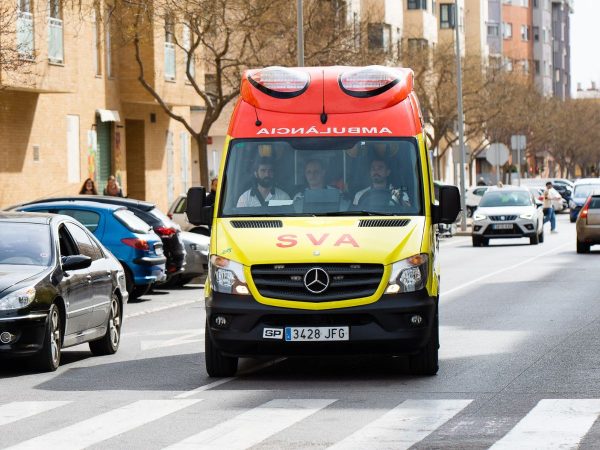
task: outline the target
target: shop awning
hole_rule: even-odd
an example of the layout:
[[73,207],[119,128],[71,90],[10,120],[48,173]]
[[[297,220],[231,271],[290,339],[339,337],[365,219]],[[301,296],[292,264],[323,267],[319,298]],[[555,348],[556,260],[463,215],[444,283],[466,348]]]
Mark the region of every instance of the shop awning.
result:
[[119,112],[114,110],[98,109],[97,108],[96,112],[102,122],[120,122],[120,119]]

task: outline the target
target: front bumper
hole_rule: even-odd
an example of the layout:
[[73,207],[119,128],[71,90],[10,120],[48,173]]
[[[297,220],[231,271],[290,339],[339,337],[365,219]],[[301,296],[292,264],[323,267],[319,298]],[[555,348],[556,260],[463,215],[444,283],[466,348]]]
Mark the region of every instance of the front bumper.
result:
[[[28,356],[39,352],[42,348],[44,340],[46,325],[47,313],[39,312],[17,316],[0,317],[0,337],[5,333],[10,333],[11,338],[9,343],[5,343],[0,342],[0,356]],[[8,335],[4,334],[5,338]]]
[[[284,356],[358,354],[373,354],[396,355],[418,352],[429,340],[437,306],[436,298],[429,297],[424,290],[416,293],[389,295],[385,295],[378,302],[358,307],[316,311],[274,307],[258,303],[251,297],[212,292],[206,299],[206,306],[208,326],[207,331],[217,347],[225,354],[236,356]],[[276,340],[263,338],[263,329],[268,328],[278,328],[283,330],[287,326],[349,326],[349,340],[330,342],[288,342],[283,339]],[[216,326],[214,318],[219,315],[226,316],[230,325],[226,328]],[[413,325],[410,318],[417,314],[424,320],[418,325]]]
[[[525,219],[519,218],[509,221],[494,221],[487,219],[473,222],[473,236],[477,236],[487,238],[515,238],[532,237],[536,235],[538,225],[536,219]],[[497,228],[498,225],[512,225],[511,229],[501,228]]]

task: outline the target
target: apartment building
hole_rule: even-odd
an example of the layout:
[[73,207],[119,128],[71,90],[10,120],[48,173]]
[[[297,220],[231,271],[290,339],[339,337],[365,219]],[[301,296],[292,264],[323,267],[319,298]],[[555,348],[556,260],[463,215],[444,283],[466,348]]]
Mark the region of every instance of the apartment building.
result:
[[437,4],[436,0],[407,0],[402,2],[404,6],[404,28],[402,42],[410,47],[415,47],[419,48],[430,47],[437,45],[438,41]]
[[465,49],[467,55],[480,55],[484,62],[489,61],[490,53],[490,46],[488,41],[489,13],[489,9],[488,0],[465,0],[465,9],[464,13],[465,27],[464,33],[465,35]]
[[534,48],[533,52],[534,58],[534,78],[535,84],[539,92],[545,96],[552,96],[554,91],[553,79],[552,23],[552,4],[551,0],[532,0],[533,16],[533,21],[532,36]]
[[[163,208],[191,183],[192,163],[190,135],[180,123],[171,119],[140,84],[132,45],[122,42],[109,3],[84,1],[82,11],[63,9],[59,0],[40,2],[0,0],[6,4],[19,3],[18,19],[14,25],[14,40],[1,44],[17,46],[23,59],[31,60],[31,64],[15,72],[0,71],[0,208],[44,196],[77,194],[85,178],[94,178],[102,191],[109,175],[114,174],[129,197],[153,201]],[[156,21],[141,42],[141,55],[147,80],[173,112],[185,118],[190,117],[190,106],[197,106],[198,98],[184,76],[185,57],[175,47],[173,40],[175,32],[185,41],[185,31],[169,23]]]
[[532,77],[533,49],[532,31],[533,27],[533,11],[529,4],[531,0],[502,0],[502,66],[508,71],[516,72],[528,77]]
[[570,57],[570,15],[573,11],[573,0],[552,0],[552,12],[553,62],[553,74],[554,96],[564,100],[570,98],[571,88]]

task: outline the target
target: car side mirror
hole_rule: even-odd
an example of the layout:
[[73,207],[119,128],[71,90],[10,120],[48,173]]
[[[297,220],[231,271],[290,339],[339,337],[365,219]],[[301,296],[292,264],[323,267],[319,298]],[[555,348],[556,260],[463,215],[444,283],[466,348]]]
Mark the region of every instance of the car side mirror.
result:
[[92,260],[89,256],[81,255],[74,255],[70,256],[62,256],[61,260],[63,271],[66,271],[84,269],[90,267]]
[[434,223],[439,223],[450,224],[454,223],[461,209],[459,189],[455,186],[441,186],[439,193],[439,204],[434,206],[433,215],[433,219]]
[[206,196],[206,189],[203,187],[192,187],[187,191],[186,212],[187,218],[190,223],[194,225],[203,225],[202,218],[202,212],[204,207]]

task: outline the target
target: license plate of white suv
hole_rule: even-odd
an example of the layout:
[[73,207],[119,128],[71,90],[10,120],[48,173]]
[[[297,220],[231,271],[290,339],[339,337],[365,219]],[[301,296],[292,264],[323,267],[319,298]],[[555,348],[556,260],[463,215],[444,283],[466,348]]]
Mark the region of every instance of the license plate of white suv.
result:
[[495,224],[494,227],[494,229],[511,229],[513,228],[513,224]]
[[285,327],[285,341],[295,342],[296,341],[312,341],[316,342],[325,341],[349,341],[349,327],[345,326],[346,327]]

